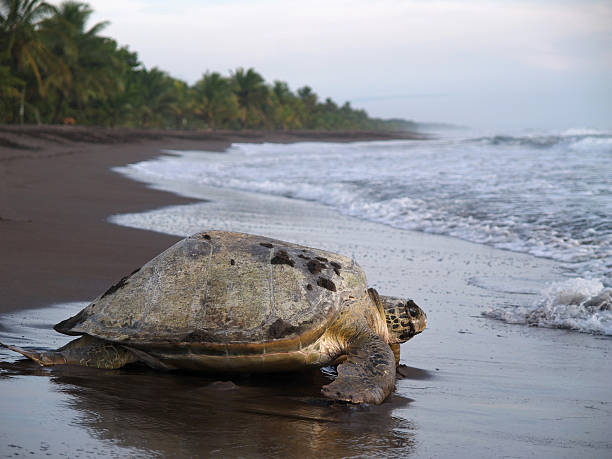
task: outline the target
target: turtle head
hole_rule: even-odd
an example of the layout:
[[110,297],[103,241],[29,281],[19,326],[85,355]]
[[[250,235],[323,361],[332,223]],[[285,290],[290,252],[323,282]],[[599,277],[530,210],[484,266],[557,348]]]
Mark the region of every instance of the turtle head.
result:
[[389,332],[389,344],[396,344],[405,342],[421,332],[425,329],[427,322],[427,317],[424,311],[412,300],[407,300],[394,297],[383,296],[379,296],[385,315],[386,324]]

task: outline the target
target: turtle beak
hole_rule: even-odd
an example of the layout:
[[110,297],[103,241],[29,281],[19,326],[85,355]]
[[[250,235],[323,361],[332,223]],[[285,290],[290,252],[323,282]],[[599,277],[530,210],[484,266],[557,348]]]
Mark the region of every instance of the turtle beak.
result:
[[414,327],[414,331],[413,336],[418,334],[425,330],[427,323],[427,317],[424,311],[412,300],[408,300],[405,307],[408,314],[410,315],[411,321]]

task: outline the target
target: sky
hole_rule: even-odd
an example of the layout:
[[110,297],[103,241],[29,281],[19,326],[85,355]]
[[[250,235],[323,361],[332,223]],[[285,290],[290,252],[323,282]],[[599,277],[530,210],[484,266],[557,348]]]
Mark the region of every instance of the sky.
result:
[[578,0],[446,0],[303,0],[88,0],[95,12],[90,22],[111,21],[104,33],[136,53],[148,69],[155,66],[192,84],[208,70],[226,74],[239,67],[253,67],[268,81],[280,80],[288,82],[292,90],[308,84],[323,98],[330,97],[340,104],[349,100],[354,107],[366,109],[370,115],[387,118],[397,117],[419,121],[445,122],[490,129],[540,128],[549,129],[588,128],[612,129],[612,1]]

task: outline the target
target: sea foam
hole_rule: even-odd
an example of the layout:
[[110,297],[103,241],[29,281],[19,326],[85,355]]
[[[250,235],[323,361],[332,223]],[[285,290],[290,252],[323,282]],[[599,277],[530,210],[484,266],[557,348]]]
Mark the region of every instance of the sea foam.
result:
[[560,282],[553,283],[542,291],[537,301],[530,306],[517,306],[501,308],[491,308],[484,312],[483,315],[510,323],[544,327],[570,329],[595,334],[612,335],[612,289],[604,288],[603,284],[596,280],[588,280],[580,278],[575,278]]

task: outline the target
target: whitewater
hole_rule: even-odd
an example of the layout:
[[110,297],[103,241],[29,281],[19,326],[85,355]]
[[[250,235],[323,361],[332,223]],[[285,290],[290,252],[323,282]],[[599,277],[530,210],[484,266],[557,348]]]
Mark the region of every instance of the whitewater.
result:
[[[344,214],[405,229],[450,236],[499,248],[551,259],[562,264],[567,281],[541,286],[541,294],[534,303],[490,308],[483,311],[483,315],[513,323],[570,329],[612,336],[612,132],[573,128],[562,132],[524,132],[496,135],[460,131],[427,140],[407,140],[350,143],[234,144],[224,153],[185,151],[116,169],[149,180],[168,180],[275,195],[325,204]],[[121,215],[112,220],[123,225]]]

